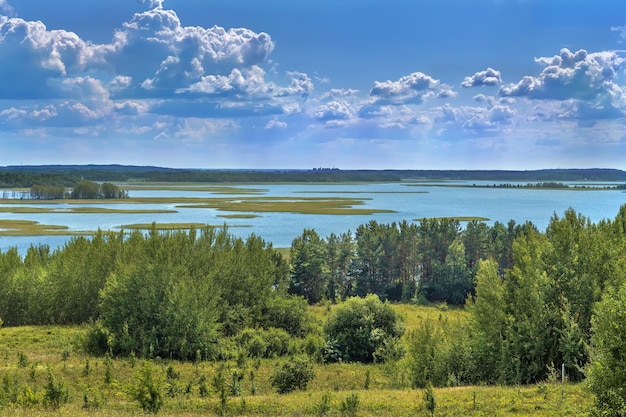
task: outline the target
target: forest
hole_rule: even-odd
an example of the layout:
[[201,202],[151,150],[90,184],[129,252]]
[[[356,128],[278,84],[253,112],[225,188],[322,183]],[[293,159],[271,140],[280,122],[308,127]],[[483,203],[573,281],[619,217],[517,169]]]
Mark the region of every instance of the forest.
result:
[[[541,232],[532,224],[467,222],[464,226],[451,219],[424,219],[417,223],[381,224],[372,221],[355,229],[324,237],[309,229],[294,239],[287,257],[255,234],[245,239],[232,237],[226,228],[206,228],[188,231],[98,232],[92,237],[74,237],[58,250],[32,245],[23,259],[14,248],[0,254],[0,319],[4,327],[35,325],[87,325],[81,345],[85,352],[95,356],[223,362],[249,358],[286,358],[268,379],[279,393],[305,388],[312,377],[311,364],[355,363],[385,364],[393,387],[428,389],[433,387],[534,384],[553,379],[564,369],[568,381],[584,381],[594,395],[597,415],[622,415],[626,407],[626,273],[626,204],[613,219],[594,223],[572,210],[552,217],[546,230]],[[464,317],[438,325],[425,322],[407,332],[402,319],[391,306],[397,303],[434,306],[440,311],[460,309]],[[326,306],[332,311],[322,326],[311,313],[311,306]],[[6,384],[0,390],[0,406],[11,402],[5,375]]]
[[133,181],[154,182],[257,183],[296,182],[306,183],[317,182],[396,182],[406,180],[433,180],[529,182],[603,181],[618,182],[626,182],[626,171],[614,169],[552,169],[521,171],[489,170],[348,170],[319,168],[309,169],[259,170],[224,170],[178,169],[146,166],[106,165],[44,165],[42,166],[16,166],[0,167],[0,188],[31,187],[36,184],[72,187],[82,180],[100,182],[109,181],[120,182]]

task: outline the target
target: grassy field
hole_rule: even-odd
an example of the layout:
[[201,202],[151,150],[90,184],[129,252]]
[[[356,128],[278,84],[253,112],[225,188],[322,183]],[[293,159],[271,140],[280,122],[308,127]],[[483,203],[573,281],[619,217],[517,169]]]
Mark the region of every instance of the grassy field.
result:
[[[0,407],[0,415],[23,416],[138,416],[146,415],[128,393],[137,385],[139,372],[148,364],[155,378],[162,386],[165,402],[158,415],[171,416],[238,415],[243,416],[352,416],[341,409],[349,397],[358,399],[355,416],[429,416],[423,401],[424,390],[390,389],[390,381],[384,365],[343,364],[315,365],[315,378],[306,390],[280,395],[275,393],[268,380],[278,360],[266,359],[256,362],[250,359],[238,364],[233,361],[224,364],[211,362],[184,363],[158,358],[148,362],[132,358],[104,358],[84,355],[77,342],[86,331],[86,327],[43,326],[39,327],[0,328],[0,391],[13,390],[18,404],[8,403]],[[586,414],[592,403],[592,398],[582,384],[545,383],[531,386],[494,387],[478,386],[442,388],[434,390],[436,403],[435,416],[576,416]],[[413,329],[426,319],[435,322],[466,319],[464,310],[441,307],[422,307],[407,305],[394,305],[395,309],[404,317],[407,330]],[[221,366],[226,374],[236,368],[244,371],[240,396],[229,396],[224,406],[210,383]],[[49,375],[62,392],[67,389],[69,402],[61,404],[56,410],[44,401],[46,393],[51,391]],[[323,322],[334,307],[327,305],[312,307],[314,317]]]

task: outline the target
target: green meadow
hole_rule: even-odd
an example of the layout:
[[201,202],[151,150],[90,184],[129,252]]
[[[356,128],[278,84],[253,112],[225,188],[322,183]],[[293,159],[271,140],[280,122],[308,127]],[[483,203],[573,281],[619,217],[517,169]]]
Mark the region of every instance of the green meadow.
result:
[[[263,359],[239,358],[223,362],[198,361],[186,362],[157,358],[147,361],[129,357],[122,358],[96,357],[84,353],[80,344],[89,328],[85,326],[28,326],[0,328],[0,389],[14,393],[17,401],[0,407],[1,415],[22,416],[145,416],[139,405],[129,394],[140,379],[142,370],[148,367],[165,400],[158,416],[206,416],[217,415],[242,416],[431,416],[425,405],[423,389],[409,389],[397,380],[397,372],[387,364],[318,364],[314,366],[315,377],[304,391],[298,390],[288,394],[277,394],[269,381],[274,367],[285,359]],[[582,383],[574,384],[550,380],[535,385],[519,386],[465,386],[434,389],[435,416],[578,416],[589,412],[593,399]],[[392,306],[403,318],[408,334],[426,321],[439,325],[448,321],[461,322],[466,318],[465,310],[397,304]],[[229,395],[224,401],[210,383],[219,372],[228,372],[236,369],[243,371],[239,395]],[[54,385],[67,397],[67,402],[54,407],[45,401]],[[335,305],[311,306],[312,314],[323,324]],[[347,408],[350,398],[357,401]]]

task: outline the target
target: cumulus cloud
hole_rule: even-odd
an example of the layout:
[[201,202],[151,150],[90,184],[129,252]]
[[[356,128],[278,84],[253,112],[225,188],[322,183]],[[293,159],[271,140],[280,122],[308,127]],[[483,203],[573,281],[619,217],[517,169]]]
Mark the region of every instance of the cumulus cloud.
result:
[[[75,33],[62,30],[50,30],[41,22],[26,21],[22,19],[2,17],[0,24],[0,88],[3,98],[51,98],[56,91],[51,90],[49,80],[107,71],[115,77],[119,77],[117,85],[113,85],[118,93],[125,91],[128,96],[142,94],[154,97],[174,96],[176,90],[188,87],[210,74],[227,74],[236,68],[249,68],[266,62],[275,45],[267,33],[257,33],[245,28],[226,29],[216,26],[209,28],[183,26],[174,11],[158,7],[141,13],[137,13],[114,34],[110,44],[94,44],[83,40]],[[292,82],[301,83],[290,88],[308,90],[307,80],[293,76]],[[120,88],[119,81],[124,81],[124,89]]]
[[274,119],[270,119],[265,126],[266,131],[267,130],[278,129],[286,129],[289,125],[285,122]]
[[516,111],[507,106],[496,105],[487,111],[476,114],[465,122],[463,124],[463,128],[475,131],[479,131],[498,130],[501,125],[509,125],[516,113]]
[[155,94],[165,94],[192,85],[208,74],[226,74],[235,68],[246,68],[266,62],[274,48],[274,44],[269,35],[263,32],[257,33],[245,28],[232,28],[228,30],[218,26],[207,28],[183,25],[174,11],[161,8],[156,8],[145,12],[136,14],[116,32],[111,44],[103,46],[100,51],[106,62],[113,66],[115,72],[120,75],[131,76],[139,82],[143,88]]
[[[539,77],[529,76],[524,76],[518,83],[505,85],[500,88],[499,94],[503,97],[526,97],[531,99],[546,100],[573,101],[569,107],[582,110],[578,113],[582,116],[593,114],[600,118],[620,117],[626,114],[626,103],[624,89],[616,83],[620,67],[624,60],[616,51],[609,51],[590,53],[584,50],[572,52],[564,47],[558,56],[536,58],[535,61],[544,67]],[[578,117],[573,112],[571,117]],[[591,113],[588,109],[594,109]]]
[[370,91],[370,95],[376,102],[390,104],[422,103],[426,99],[435,96],[435,92],[440,85],[440,81],[420,72],[414,72],[395,81],[388,80],[383,82],[375,81],[373,87]]
[[593,53],[589,54],[584,49],[573,53],[564,47],[558,56],[537,58],[535,61],[545,67],[538,77],[524,76],[518,83],[505,85],[500,88],[499,95],[507,97],[523,96],[536,99],[550,99],[563,100],[572,98],[577,99],[590,99],[601,93],[605,92],[617,75],[623,60],[616,52],[610,51]]
[[318,107],[315,114],[315,118],[319,121],[344,120],[348,120],[354,117],[355,113],[350,104],[344,101],[332,101]]
[[19,18],[6,18],[0,19],[0,57],[0,92],[1,98],[21,99],[30,98],[49,98],[54,97],[55,93],[50,87],[48,80],[76,75],[86,70],[90,63],[94,61],[93,50],[93,45],[80,39],[75,33],[62,30],[55,30],[49,31],[43,23],[26,21]]
[[462,87],[467,88],[481,86],[493,86],[498,85],[502,82],[501,77],[501,72],[489,67],[484,71],[477,72],[473,75],[465,78],[461,85]]
[[358,94],[358,90],[354,89],[330,89],[320,95],[320,99],[325,100],[329,99],[333,100],[338,98],[349,97],[354,97]]
[[[67,124],[73,114],[77,123],[93,124],[114,116],[134,116],[150,113],[180,117],[209,118],[301,113],[303,104],[314,89],[313,80],[304,72],[288,71],[278,81],[270,81],[262,65],[269,64],[274,45],[269,35],[244,28],[227,29],[217,26],[207,28],[183,25],[174,11],[164,9],[162,1],[150,1],[151,9],[135,15],[114,32],[110,43],[96,44],[83,40],[75,33],[62,30],[49,30],[44,24],[0,15],[0,99],[22,100],[25,104],[4,111],[2,118],[5,122],[31,124],[50,123]],[[25,99],[52,99],[49,107],[38,107],[25,103]]]

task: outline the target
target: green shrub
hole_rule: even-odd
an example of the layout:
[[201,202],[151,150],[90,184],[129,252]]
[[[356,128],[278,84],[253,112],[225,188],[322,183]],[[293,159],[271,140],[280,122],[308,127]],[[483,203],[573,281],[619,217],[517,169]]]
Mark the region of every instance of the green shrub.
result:
[[266,349],[266,357],[270,358],[287,355],[291,352],[292,348],[291,349],[292,340],[291,336],[283,329],[277,328],[271,328],[263,332],[267,348]]
[[66,404],[69,400],[69,395],[67,385],[60,381],[57,382],[53,376],[51,371],[48,367],[47,381],[44,387],[44,396],[43,401],[45,406],[51,408],[55,410],[59,408],[61,404]]
[[237,338],[240,347],[246,351],[248,355],[254,358],[272,358],[287,355],[292,351],[292,338],[285,330],[276,328],[270,328],[266,330],[262,329],[251,329],[249,328],[242,331]]
[[376,350],[391,340],[400,338],[404,332],[404,328],[401,323],[400,318],[388,303],[381,302],[377,295],[369,295],[365,298],[353,297],[340,304],[330,316],[326,326],[327,339],[332,342],[332,347],[336,349],[341,353],[341,357],[344,361],[369,363],[373,361]]
[[425,408],[431,413],[431,416],[434,416],[435,409],[436,407],[436,403],[434,395],[433,385],[429,382],[428,382],[423,398]]
[[129,394],[131,398],[137,402],[146,413],[158,413],[164,402],[162,392],[162,382],[153,375],[153,370],[150,364],[146,361],[140,371],[136,376],[133,384],[129,389]]
[[312,333],[307,335],[304,339],[299,340],[299,345],[298,350],[314,360],[316,362],[320,363],[324,361],[323,352],[324,352],[325,342],[324,338],[318,334]]
[[332,396],[329,392],[324,392],[320,400],[315,406],[316,413],[318,417],[322,417],[328,415],[329,411],[330,413]]
[[303,297],[291,296],[285,296],[283,297],[276,296],[269,298],[262,310],[262,320],[261,325],[266,328],[273,327],[283,329],[292,336],[301,337],[307,334],[311,326],[311,319],[307,307],[307,302]]
[[276,388],[278,393],[282,394],[291,392],[297,389],[306,390],[308,383],[315,378],[313,367],[309,359],[301,356],[294,356],[287,361],[275,367],[270,379],[271,386]]
[[87,354],[95,356],[104,356],[109,350],[109,339],[111,336],[109,331],[108,331],[99,320],[90,324],[83,336],[79,339],[80,348]]
[[351,417],[355,417],[357,414],[359,403],[359,396],[355,393],[350,394],[341,404],[341,408],[340,408],[342,416]]

